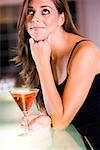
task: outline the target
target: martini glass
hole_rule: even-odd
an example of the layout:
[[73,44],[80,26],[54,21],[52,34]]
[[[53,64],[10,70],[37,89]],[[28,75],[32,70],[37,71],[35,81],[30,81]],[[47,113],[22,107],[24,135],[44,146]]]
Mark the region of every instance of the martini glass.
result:
[[23,136],[31,134],[30,133],[30,128],[28,123],[30,119],[29,118],[29,111],[32,106],[32,105],[35,100],[38,93],[39,89],[35,88],[34,89],[22,88],[18,88],[20,89],[15,89],[10,91],[10,93],[13,98],[19,107],[22,112],[23,112],[24,116],[25,124],[25,128],[24,133],[20,134]]

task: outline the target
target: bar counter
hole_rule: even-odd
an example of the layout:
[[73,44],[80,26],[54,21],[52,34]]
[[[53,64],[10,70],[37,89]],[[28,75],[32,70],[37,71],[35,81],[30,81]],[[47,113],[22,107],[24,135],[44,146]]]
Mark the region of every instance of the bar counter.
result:
[[[45,130],[45,129],[37,131],[35,132],[34,130],[33,133],[31,135],[27,136],[20,136],[20,134],[22,131],[22,130],[19,125],[19,122],[22,116],[23,116],[22,113],[16,104],[9,95],[10,94],[6,93],[4,94],[0,94],[0,150],[86,150],[85,146],[81,138],[81,137],[73,125],[71,125],[65,130],[60,131],[58,130],[51,129]],[[34,104],[32,110],[35,110],[31,113],[36,113],[36,108]]]

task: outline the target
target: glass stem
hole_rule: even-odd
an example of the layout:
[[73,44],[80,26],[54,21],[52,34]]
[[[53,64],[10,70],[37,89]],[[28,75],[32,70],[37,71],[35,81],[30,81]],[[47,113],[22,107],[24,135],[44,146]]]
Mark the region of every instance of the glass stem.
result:
[[28,135],[30,130],[29,126],[29,122],[28,111],[24,111],[23,114],[24,112],[25,125],[25,129],[24,134],[27,135]]

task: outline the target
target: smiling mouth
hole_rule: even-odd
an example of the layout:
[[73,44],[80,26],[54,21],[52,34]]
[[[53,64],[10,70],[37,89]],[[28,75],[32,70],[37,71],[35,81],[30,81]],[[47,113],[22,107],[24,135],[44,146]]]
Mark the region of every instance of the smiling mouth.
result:
[[44,29],[44,27],[30,27],[30,29]]

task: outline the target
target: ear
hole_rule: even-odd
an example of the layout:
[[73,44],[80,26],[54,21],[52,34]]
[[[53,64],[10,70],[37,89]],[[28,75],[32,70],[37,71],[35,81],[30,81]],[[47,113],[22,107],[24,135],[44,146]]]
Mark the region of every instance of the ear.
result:
[[62,26],[64,24],[65,20],[65,18],[64,13],[60,14],[59,15],[58,26]]

